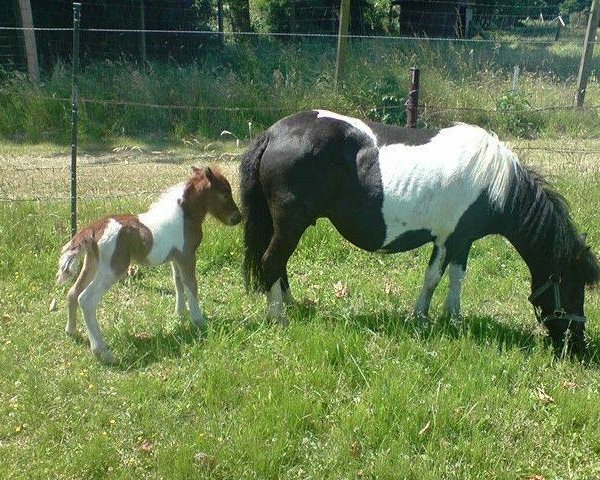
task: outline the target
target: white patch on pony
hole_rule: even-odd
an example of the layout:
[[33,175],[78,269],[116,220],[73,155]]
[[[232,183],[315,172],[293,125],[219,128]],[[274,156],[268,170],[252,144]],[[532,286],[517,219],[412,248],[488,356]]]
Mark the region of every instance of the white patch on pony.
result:
[[316,118],[330,118],[340,120],[345,122],[351,125],[365,134],[372,140],[375,146],[377,146],[377,140],[376,136],[372,130],[367,124],[362,121],[358,119],[346,116],[329,111],[325,110],[314,110],[318,113]]
[[414,146],[399,144],[387,145],[379,149],[379,159],[383,188],[382,215],[387,228],[383,248],[404,233],[416,230],[427,230],[437,239],[436,244],[442,244],[455,229],[462,215],[483,191],[487,191],[492,203],[500,209],[504,206],[512,178],[517,170],[518,162],[516,156],[493,135],[478,127],[464,124],[460,124],[442,130],[426,144]]
[[97,242],[99,259],[98,264],[101,266],[105,265],[109,266],[116,248],[116,245],[119,233],[123,227],[118,221],[110,217],[107,222],[101,237]]
[[148,211],[138,216],[139,221],[145,225],[151,231],[153,240],[152,247],[147,257],[148,264],[153,265],[161,264],[166,261],[173,248],[182,252],[184,244],[184,219],[183,210],[180,205],[183,196],[185,184],[181,183],[167,190],[156,202],[152,204]]
[[460,315],[460,298],[462,283],[467,271],[459,264],[450,263],[448,267],[449,283],[449,289],[444,308],[445,312],[452,316],[456,316]]
[[270,288],[267,294],[267,317],[271,320],[285,326],[289,323],[284,309],[283,296],[281,285],[281,279],[278,279]]

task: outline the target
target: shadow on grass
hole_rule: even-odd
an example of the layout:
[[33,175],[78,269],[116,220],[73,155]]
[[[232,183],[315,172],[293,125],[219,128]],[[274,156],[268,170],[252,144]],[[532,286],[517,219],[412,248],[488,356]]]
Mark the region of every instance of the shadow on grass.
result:
[[[423,342],[440,338],[458,339],[464,337],[471,338],[477,345],[495,346],[500,351],[517,349],[526,355],[532,354],[534,350],[540,346],[540,335],[533,331],[505,324],[490,316],[472,315],[466,316],[459,320],[443,317],[428,319],[425,324],[421,321],[412,317],[408,312],[385,309],[380,311],[363,314],[357,314],[350,317],[347,325],[362,330],[366,329],[393,337],[402,334],[408,334]],[[589,339],[587,353],[582,357],[567,357],[566,360],[576,362],[583,361],[588,367],[600,369],[600,339]],[[293,318],[313,318],[316,310],[312,305],[301,305],[293,307]],[[548,336],[543,336],[541,343],[552,353],[552,342]]]
[[[356,314],[347,319],[346,327],[362,331],[366,329],[392,337],[408,335],[423,343],[442,338],[458,340],[467,337],[478,345],[495,347],[500,351],[517,349],[527,356],[531,355],[541,344],[547,348],[549,355],[552,350],[550,339],[544,336],[540,343],[540,335],[530,330],[505,324],[489,316],[470,315],[458,320],[442,317],[431,319],[425,324],[421,323],[407,312],[391,309],[383,309],[378,311],[362,314]],[[139,369],[168,358],[178,358],[183,354],[185,347],[198,342],[203,343],[206,338],[206,333],[201,333],[187,318],[180,321],[174,329],[161,329],[157,334],[127,333],[125,337],[127,345],[117,368],[125,371]],[[317,311],[315,305],[305,302],[294,306],[288,311],[292,322],[310,323],[316,321]],[[600,339],[590,339],[587,353],[583,359],[572,358],[566,361],[583,361],[588,367],[600,369]],[[230,319],[220,318],[210,322],[213,326],[208,335],[224,334],[240,328],[239,319]],[[242,328],[252,332],[265,323],[258,320],[254,322],[245,322]],[[339,325],[339,319],[330,319]]]
[[133,333],[127,333],[125,337],[128,347],[124,354],[121,355],[120,362],[117,366],[118,369],[127,370],[142,368],[166,358],[176,358],[181,356],[185,346],[198,342],[203,342],[206,335],[200,331],[187,319],[182,319],[174,330],[169,330],[161,329],[157,334]]

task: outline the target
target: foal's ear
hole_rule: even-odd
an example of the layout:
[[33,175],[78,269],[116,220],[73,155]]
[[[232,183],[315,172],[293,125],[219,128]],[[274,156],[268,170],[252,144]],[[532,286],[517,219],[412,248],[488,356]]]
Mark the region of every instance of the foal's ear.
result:
[[210,167],[207,167],[204,169],[204,173],[206,177],[209,181],[212,181],[214,178],[214,174]]
[[191,167],[194,174],[197,174],[201,172],[201,169],[195,166],[193,166]]

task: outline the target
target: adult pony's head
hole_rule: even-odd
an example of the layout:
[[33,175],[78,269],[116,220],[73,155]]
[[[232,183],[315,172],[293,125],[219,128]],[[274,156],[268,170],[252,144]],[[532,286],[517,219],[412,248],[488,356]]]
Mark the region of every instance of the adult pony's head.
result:
[[193,218],[197,217],[202,218],[202,213],[207,211],[217,219],[223,223],[230,226],[238,224],[243,217],[233,199],[231,187],[229,182],[217,168],[213,168],[207,167],[203,169],[193,166],[193,174],[186,184],[183,199],[182,207],[187,215]]
[[539,319],[547,329],[556,352],[561,353],[566,349],[577,354],[583,353],[586,347],[585,334],[584,298],[586,285],[597,285],[600,280],[600,269],[597,259],[591,251],[590,246],[585,244],[585,236],[582,236],[578,247],[579,251],[564,268],[553,273],[545,280],[534,279],[530,300],[536,310]]
[[529,192],[530,200],[526,217],[529,221],[522,224],[520,235],[527,234],[530,244],[538,247],[537,251],[529,253],[532,278],[532,292],[529,298],[535,309],[539,320],[547,328],[556,353],[562,353],[566,348],[575,353],[582,353],[586,348],[584,307],[585,287],[596,285],[600,282],[600,267],[596,257],[586,243],[586,235],[578,235],[572,221],[566,200],[546,183],[542,177],[531,169],[527,169],[526,177],[533,187]]

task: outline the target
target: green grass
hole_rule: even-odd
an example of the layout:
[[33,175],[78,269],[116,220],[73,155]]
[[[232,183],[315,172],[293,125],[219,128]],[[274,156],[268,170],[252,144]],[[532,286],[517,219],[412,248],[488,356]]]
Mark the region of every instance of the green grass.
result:
[[[439,317],[447,283],[443,282],[434,297],[431,328],[420,330],[407,318],[419,291],[430,248],[389,256],[367,254],[347,244],[325,220],[307,231],[289,265],[293,294],[305,303],[290,310],[291,326],[285,330],[264,321],[264,298],[244,293],[240,271],[242,251],[241,231],[207,221],[197,269],[202,305],[210,324],[206,338],[198,339],[188,323],[180,324],[174,313],[174,296],[168,267],[146,269],[116,285],[105,297],[98,312],[105,339],[121,362],[116,368],[98,365],[84,342],[75,342],[64,335],[66,288],[53,284],[58,252],[68,236],[68,205],[66,201],[0,203],[0,419],[1,478],[134,478],[295,479],[299,478],[528,479],[587,479],[600,477],[600,401],[600,296],[590,291],[586,305],[593,358],[588,365],[556,360],[536,325],[527,298],[529,277],[523,263],[502,238],[488,238],[474,244],[463,294],[464,321],[455,325]],[[146,196],[91,200],[92,194],[140,188],[160,189],[186,174],[192,159],[183,155],[180,162],[87,169],[81,189],[80,223],[106,213],[142,211],[150,201]],[[600,230],[597,216],[599,171],[594,161],[532,151],[525,161],[544,166],[547,173],[560,172],[559,188],[572,203],[576,223],[587,230],[597,252]],[[14,172],[13,194],[28,195],[30,172]],[[62,196],[67,172],[58,172],[43,189]],[[338,281],[348,286],[348,297],[336,297],[334,287]],[[145,171],[151,184],[145,187],[136,179]],[[231,176],[238,165],[233,161],[222,166]],[[58,311],[48,311],[52,298],[58,299]],[[579,147],[593,149],[593,141]]]

